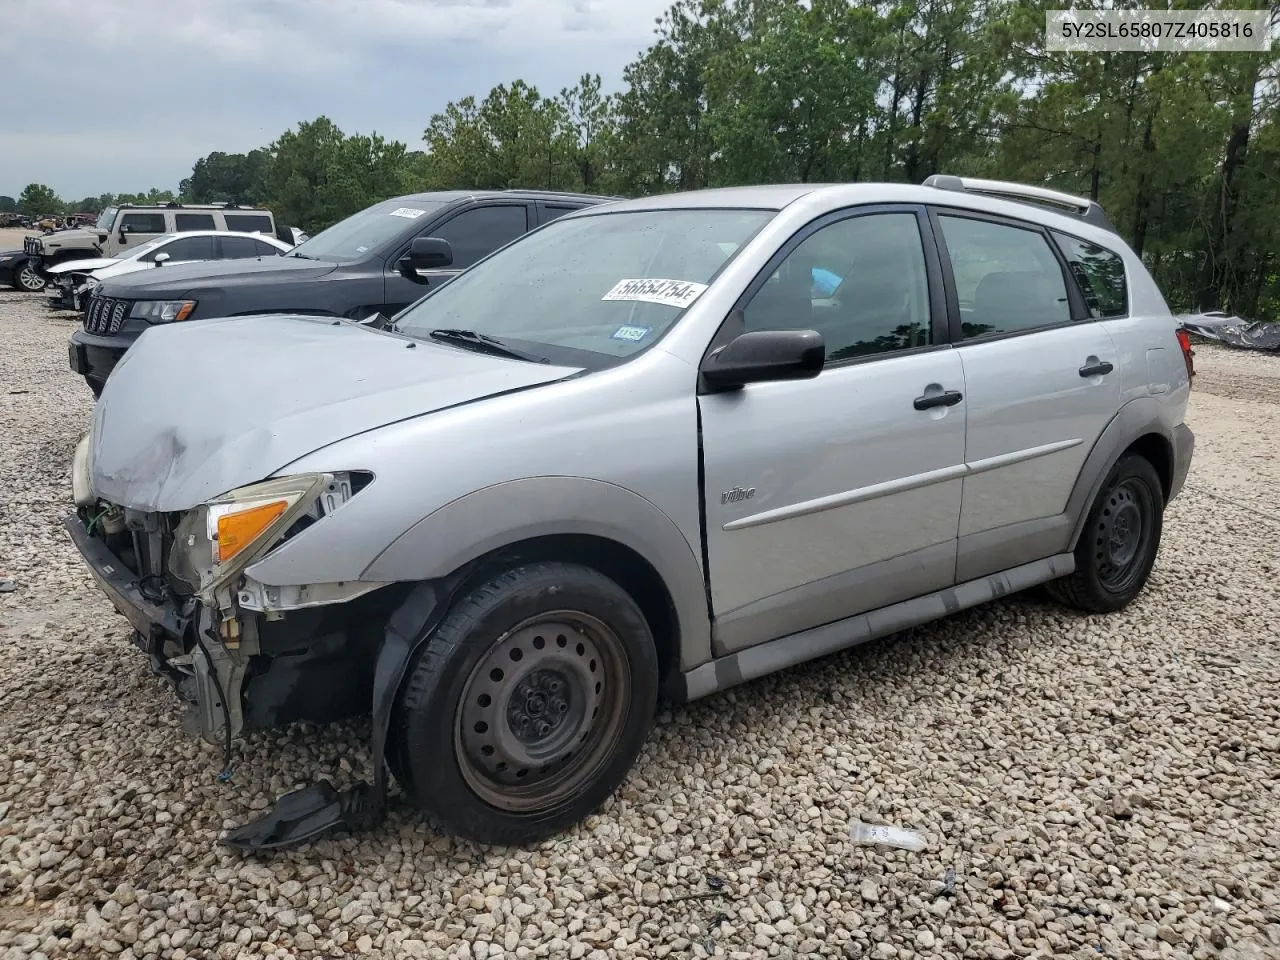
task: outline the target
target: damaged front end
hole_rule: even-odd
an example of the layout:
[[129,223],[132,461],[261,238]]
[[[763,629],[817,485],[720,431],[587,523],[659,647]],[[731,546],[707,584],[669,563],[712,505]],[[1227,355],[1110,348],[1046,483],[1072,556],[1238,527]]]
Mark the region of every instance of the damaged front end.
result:
[[[384,629],[406,591],[385,583],[353,582],[279,586],[261,583],[244,572],[255,560],[340,508],[373,480],[371,474],[356,471],[281,477],[245,486],[186,511],[164,512],[137,509],[103,500],[92,492],[88,436],[77,447],[71,476],[77,512],[64,523],[99,585],[134,628],[134,642],[147,654],[154,672],[168,678],[187,707],[184,725],[188,733],[222,747],[229,779],[232,742],[249,731],[277,727],[301,720],[323,723],[371,711],[376,671],[384,672]],[[341,795],[326,783],[286,797],[264,820],[233,832],[223,841],[241,847],[262,848],[299,842],[335,826],[364,827],[381,818],[385,789],[380,746],[376,754],[375,803],[363,783]]]

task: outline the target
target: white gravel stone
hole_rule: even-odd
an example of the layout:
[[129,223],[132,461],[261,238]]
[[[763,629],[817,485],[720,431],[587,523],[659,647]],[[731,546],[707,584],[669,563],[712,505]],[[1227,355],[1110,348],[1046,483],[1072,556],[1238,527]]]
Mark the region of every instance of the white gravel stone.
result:
[[[434,833],[430,825],[399,809],[377,834],[329,838],[255,863],[215,844],[221,830],[292,787],[323,774],[345,782],[367,770],[367,722],[255,734],[241,748],[233,780],[219,784],[220,752],[181,734],[179,704],[128,642],[128,628],[93,583],[59,525],[69,508],[69,458],[92,410],[89,390],[66,369],[66,342],[75,320],[48,313],[40,296],[0,293],[0,576],[18,587],[0,598],[0,958],[115,956],[127,960],[233,957],[728,957],[1093,956],[1254,958],[1279,955],[1275,812],[1280,806],[1274,759],[1280,746],[1280,591],[1280,358],[1199,346],[1190,420],[1198,441],[1189,487],[1168,511],[1159,563],[1148,589],[1128,610],[1110,617],[1081,617],[1032,596],[1015,597],[686,706],[664,708],[639,763],[616,796],[582,826],[527,850],[483,848]],[[922,853],[854,846],[846,831],[854,819],[916,828],[931,838]]]

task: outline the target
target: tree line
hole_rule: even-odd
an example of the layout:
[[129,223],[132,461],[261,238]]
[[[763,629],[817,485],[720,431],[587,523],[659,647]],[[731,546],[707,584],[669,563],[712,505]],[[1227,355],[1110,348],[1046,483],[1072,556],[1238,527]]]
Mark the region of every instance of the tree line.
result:
[[[482,98],[464,97],[429,119],[420,151],[378,135],[346,134],[325,116],[296,125],[265,147],[242,154],[213,153],[198,160],[177,193],[190,202],[225,200],[269,204],[282,221],[314,232],[380,199],[422,189],[523,187],[631,195],[760,182],[919,181],[936,172],[1034,182],[1099,200],[1176,307],[1221,308],[1264,320],[1280,317],[1280,133],[1276,59],[1270,54],[1115,53],[1102,55],[1049,52],[1044,45],[1045,3],[918,0],[855,6],[844,0],[679,0],[659,19],[654,43],[625,68],[621,90],[606,93],[598,76],[584,76],[572,87],[549,95],[520,80],[498,85]],[[100,197],[69,205],[81,212],[124,197]]]

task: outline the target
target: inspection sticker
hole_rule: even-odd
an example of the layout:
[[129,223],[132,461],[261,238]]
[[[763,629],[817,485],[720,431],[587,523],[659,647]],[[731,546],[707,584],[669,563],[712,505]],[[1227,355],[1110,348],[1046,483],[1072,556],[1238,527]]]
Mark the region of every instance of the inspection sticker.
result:
[[625,279],[620,281],[601,298],[604,301],[632,301],[647,302],[684,308],[690,305],[703,292],[708,288],[707,284],[667,279],[648,278],[650,279]]
[[416,219],[426,212],[420,209],[402,207],[390,212],[390,215],[410,219]]
[[618,328],[611,336],[611,338],[631,342],[638,342],[644,339],[651,331],[651,327],[643,326],[625,325]]

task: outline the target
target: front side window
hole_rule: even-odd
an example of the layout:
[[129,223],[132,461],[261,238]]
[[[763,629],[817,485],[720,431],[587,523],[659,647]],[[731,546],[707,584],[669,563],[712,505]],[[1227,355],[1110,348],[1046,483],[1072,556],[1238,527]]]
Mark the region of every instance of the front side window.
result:
[[169,243],[156,253],[167,253],[173,262],[204,260],[213,259],[213,236],[183,236]]
[[154,253],[167,242],[177,236],[177,234],[166,234],[150,240],[130,249],[128,253],[123,259],[130,260],[142,260],[150,262]]
[[501,205],[475,208],[463,211],[439,227],[432,230],[430,235],[450,242],[453,254],[452,268],[461,269],[471,265],[527,231],[527,208],[523,205]]
[[1044,235],[1038,231],[959,216],[941,215],[939,221],[953,271],[960,312],[963,339],[1020,331],[1071,322],[1066,282],[1060,264]]
[[459,328],[518,344],[542,357],[589,365],[604,365],[636,354],[659,340],[735,254],[775,215],[774,211],[717,209],[678,209],[609,213],[554,221],[451,280],[398,316],[397,330],[426,339],[434,328]]
[[912,212],[859,215],[835,222],[816,230],[791,251],[743,309],[746,330],[787,329],[815,329],[824,336],[828,363],[929,345],[932,341],[927,270],[917,218]]
[[126,233],[161,234],[166,232],[165,219],[163,213],[124,213],[121,219],[120,229]]
[[402,238],[415,224],[424,225],[423,217],[429,217],[443,205],[439,202],[407,201],[402,199],[382,202],[353,215],[324,230],[295,247],[289,255],[331,262],[344,263],[360,260],[379,252],[389,255],[391,251],[382,249]]
[[1095,318],[1124,317],[1128,312],[1128,299],[1126,275],[1123,261],[1120,256],[1107,249],[1077,238],[1055,232],[1055,237],[1080,287],[1091,316]]

